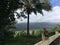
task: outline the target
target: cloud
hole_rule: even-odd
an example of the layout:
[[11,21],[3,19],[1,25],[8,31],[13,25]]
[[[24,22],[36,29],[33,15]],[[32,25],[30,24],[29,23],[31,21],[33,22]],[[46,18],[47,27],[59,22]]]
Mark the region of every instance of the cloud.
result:
[[58,6],[54,7],[51,9],[53,10],[48,12],[44,11],[44,17],[40,18],[42,19],[42,22],[60,22],[60,7]]
[[[44,16],[43,16],[40,14],[38,12],[36,16],[33,12],[30,16],[30,22],[60,22],[60,7],[58,6],[56,6],[52,8],[52,11],[47,11],[43,10],[43,12]],[[27,19],[23,19],[22,17],[23,21],[20,20],[22,19],[16,19],[16,20],[18,23],[27,22]]]

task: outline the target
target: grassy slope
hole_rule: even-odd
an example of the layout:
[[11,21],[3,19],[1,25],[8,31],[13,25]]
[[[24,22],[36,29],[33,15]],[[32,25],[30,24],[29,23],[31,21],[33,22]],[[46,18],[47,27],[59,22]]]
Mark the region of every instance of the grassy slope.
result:
[[12,40],[7,44],[5,45],[32,45],[40,41],[41,39],[41,35],[42,31],[40,30],[30,30],[30,36],[28,38],[26,35],[26,31],[17,31],[15,37],[16,35],[16,38]]
[[[44,32],[41,30],[38,29],[34,30],[30,30],[30,37],[27,37],[26,35],[26,31],[17,31],[16,34],[16,38],[12,40],[8,43],[5,45],[32,45],[40,41],[41,39],[41,34]],[[56,34],[53,32],[55,31],[49,30],[49,31],[49,36]],[[18,33],[19,33],[19,34],[18,35]]]

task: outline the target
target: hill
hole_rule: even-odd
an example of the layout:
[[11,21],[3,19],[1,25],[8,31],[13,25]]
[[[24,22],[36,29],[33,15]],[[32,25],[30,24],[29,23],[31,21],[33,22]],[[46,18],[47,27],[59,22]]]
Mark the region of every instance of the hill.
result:
[[[45,27],[49,29],[51,28],[55,28],[53,27],[57,26],[58,23],[50,23],[44,22],[38,23],[40,22],[37,22],[33,23],[28,24],[30,25],[29,28],[32,29],[40,29]],[[19,30],[22,29],[20,30],[24,29],[24,31],[27,27],[27,23],[19,23],[15,24],[17,30]]]

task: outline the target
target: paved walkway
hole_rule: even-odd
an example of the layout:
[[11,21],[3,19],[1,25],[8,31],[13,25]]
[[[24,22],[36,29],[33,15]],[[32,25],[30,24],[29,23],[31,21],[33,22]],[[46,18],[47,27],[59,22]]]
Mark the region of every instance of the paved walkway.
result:
[[46,40],[41,41],[33,45],[49,45],[50,44],[56,39],[60,36],[60,33],[58,33],[50,37]]
[[53,41],[50,45],[60,45],[60,37],[57,38],[57,39]]

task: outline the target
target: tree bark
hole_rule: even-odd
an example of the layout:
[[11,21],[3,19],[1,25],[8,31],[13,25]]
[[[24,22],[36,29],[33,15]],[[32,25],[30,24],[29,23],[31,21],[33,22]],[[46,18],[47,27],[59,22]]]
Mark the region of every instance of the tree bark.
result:
[[29,33],[29,15],[28,13],[27,24],[27,36],[31,35]]

